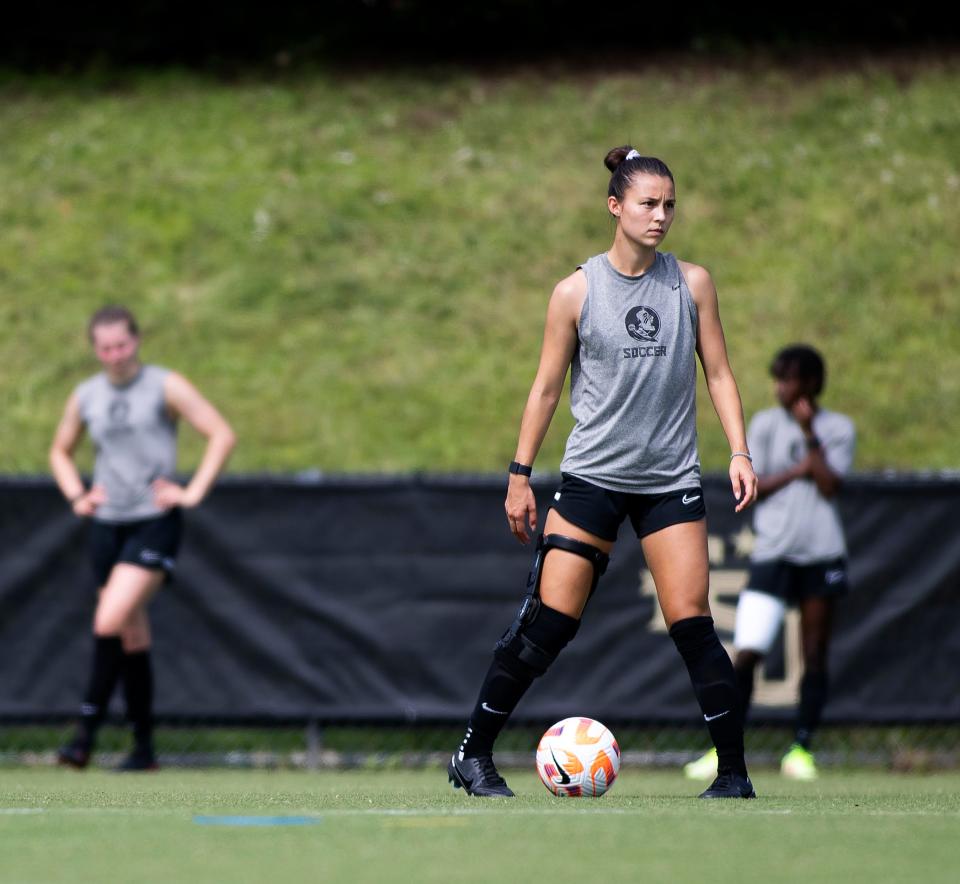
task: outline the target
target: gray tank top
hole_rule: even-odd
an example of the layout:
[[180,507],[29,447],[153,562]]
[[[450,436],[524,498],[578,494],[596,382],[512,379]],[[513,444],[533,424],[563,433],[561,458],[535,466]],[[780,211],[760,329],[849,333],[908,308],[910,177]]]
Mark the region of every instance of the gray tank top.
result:
[[659,494],[699,485],[700,471],[696,440],[696,363],[697,309],[674,255],[657,251],[654,264],[642,276],[630,277],[614,269],[606,254],[596,255],[580,266],[587,279],[587,292],[580,316],[578,332],[579,343],[571,365],[571,407],[575,420],[560,469],[606,489],[630,493]]
[[102,372],[79,384],[75,391],[81,416],[95,447],[94,483],[104,486],[107,500],[95,513],[96,520],[110,523],[125,522],[155,517],[162,512],[154,504],[150,484],[158,477],[173,478],[176,466],[177,424],[169,417],[164,395],[164,382],[169,370],[145,364],[134,379],[122,386],[113,385]]

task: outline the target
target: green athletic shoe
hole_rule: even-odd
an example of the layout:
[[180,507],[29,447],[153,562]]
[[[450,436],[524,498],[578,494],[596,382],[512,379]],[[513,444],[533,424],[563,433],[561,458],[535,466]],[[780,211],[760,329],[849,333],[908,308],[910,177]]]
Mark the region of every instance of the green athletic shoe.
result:
[[699,758],[685,765],[683,769],[685,777],[689,779],[707,781],[711,780],[717,776],[718,766],[718,756],[715,748],[710,750]]
[[817,778],[818,774],[813,755],[806,749],[798,744],[794,744],[783,758],[781,762],[781,773],[786,777],[796,780],[809,781]]

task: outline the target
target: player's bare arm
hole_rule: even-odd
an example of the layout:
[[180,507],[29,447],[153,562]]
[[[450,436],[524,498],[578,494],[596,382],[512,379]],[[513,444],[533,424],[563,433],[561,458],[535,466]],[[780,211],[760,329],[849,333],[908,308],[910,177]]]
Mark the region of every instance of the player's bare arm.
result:
[[166,378],[164,388],[165,400],[172,417],[181,418],[207,439],[207,446],[200,464],[188,485],[184,488],[162,477],[153,483],[154,493],[158,504],[165,508],[179,506],[188,508],[198,505],[206,496],[228,459],[236,443],[235,435],[229,424],[211,403],[184,376],[171,371]]
[[795,480],[805,478],[808,474],[808,466],[807,459],[805,458],[789,469],[781,472],[767,475],[758,476],[758,488],[757,499],[762,500],[780,490]]
[[76,515],[84,517],[91,516],[105,499],[103,489],[97,486],[87,490],[74,461],[73,455],[76,447],[84,435],[84,428],[81,418],[76,395],[72,394],[67,401],[64,412],[57,427],[49,454],[49,461],[54,478],[62,494],[70,504]]
[[802,476],[812,478],[822,496],[830,498],[837,494],[842,483],[841,477],[832,470],[827,462],[821,442],[816,436],[813,426],[813,420],[816,410],[814,403],[805,395],[796,400],[791,407],[791,412],[802,430],[807,447],[807,454],[801,462]]
[[[557,283],[549,302],[538,370],[530,391],[523,414],[515,460],[521,464],[532,465],[539,451],[561,396],[565,377],[577,343],[577,324],[586,294],[586,278],[582,272],[578,271]],[[510,474],[505,508],[510,529],[520,542],[527,544],[530,538],[528,531],[536,531],[537,523],[536,502],[527,477],[519,474]]]
[[697,308],[698,316],[697,352],[703,369],[709,393],[731,449],[729,472],[733,492],[737,502],[736,509],[737,513],[755,502],[757,494],[757,481],[750,460],[743,455],[748,454],[743,410],[738,388],[730,366],[719,311],[717,292],[709,272],[699,265],[680,261],[680,265]]

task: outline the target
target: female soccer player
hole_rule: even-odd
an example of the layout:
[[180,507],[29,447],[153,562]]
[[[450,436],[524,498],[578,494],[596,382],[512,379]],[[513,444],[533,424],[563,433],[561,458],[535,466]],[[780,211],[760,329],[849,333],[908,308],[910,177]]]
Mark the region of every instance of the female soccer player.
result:
[[[824,387],[825,365],[820,353],[806,345],[793,345],[776,354],[770,369],[779,406],[759,412],[750,423],[748,439],[759,477],[758,504],[754,514],[755,542],[747,586],[739,596],[734,642],[736,650],[735,668],[741,688],[744,721],[748,712],[753,689],[755,669],[769,651],[779,631],[787,605],[799,607],[804,667],[795,730],[795,741],[781,761],[781,771],[788,778],[812,781],[818,773],[809,747],[827,698],[827,657],[835,600],[847,592],[846,545],[836,500],[843,478],[853,463],[856,431],[850,417],[821,408],[817,400]],[[688,777],[708,779],[717,760],[709,753],[685,767]]]
[[[111,305],[95,312],[88,325],[89,338],[103,371],[81,383],[69,397],[50,450],[50,463],[56,483],[78,517],[90,518],[90,552],[99,594],[93,625],[95,656],[75,738],[58,752],[60,762],[80,769],[86,766],[115,685],[122,675],[128,717],[133,727],[135,746],[120,770],[145,770],[157,768],[152,741],[152,673],[150,661],[151,634],[147,613],[147,602],[173,571],[181,532],[181,509],[197,506],[209,491],[235,444],[234,434],[225,419],[183,376],[163,368],[140,363],[138,325],[128,309]],[[186,488],[172,481],[176,465],[177,423],[181,417],[208,439],[205,455]],[[86,428],[97,450],[92,488],[85,488],[72,454]]]
[[710,394],[731,448],[729,472],[737,512],[752,504],[756,491],[738,389],[728,361],[715,288],[708,270],[657,250],[673,222],[676,204],[674,178],[664,162],[623,146],[610,151],[604,163],[611,172],[607,205],[617,225],[610,251],[593,257],[557,285],[549,302],[539,368],[524,411],[505,506],[510,531],[524,544],[537,527],[537,508],[528,477],[559,400],[568,366],[571,370],[571,407],[576,421],[561,465],[562,481],[552,500],[528,584],[530,592],[513,624],[499,641],[463,740],[447,768],[451,783],[473,795],[512,797],[492,758],[493,742],[533,679],[543,673],[577,632],[585,605],[605,567],[622,521],[629,516],[655,582],[663,615],[686,666],[720,760],[717,778],[701,797],[755,797],[744,762],[738,691],[732,665],[716,634],[709,609],[707,536],[695,427],[696,355],[702,364]]

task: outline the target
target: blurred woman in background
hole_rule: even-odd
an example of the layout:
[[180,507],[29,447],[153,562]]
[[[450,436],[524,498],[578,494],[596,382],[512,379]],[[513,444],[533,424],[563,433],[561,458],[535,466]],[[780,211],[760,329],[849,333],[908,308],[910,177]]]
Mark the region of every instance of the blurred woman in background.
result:
[[[50,464],[56,483],[77,516],[90,519],[89,550],[99,593],[93,622],[94,658],[77,730],[73,740],[58,751],[59,762],[78,768],[86,767],[117,681],[122,677],[128,717],[133,729],[134,748],[119,769],[133,771],[157,768],[152,736],[153,677],[150,659],[151,633],[146,606],[161,584],[173,574],[182,528],[181,510],[197,506],[210,490],[234,447],[235,437],[229,424],[187,379],[173,371],[140,362],[138,325],[130,310],[111,305],[96,312],[89,321],[88,336],[102,371],[80,384],[69,397],[50,450]],[[178,419],[182,418],[207,439],[206,451],[191,481],[184,487],[175,482]],[[86,488],[74,460],[74,450],[86,429],[95,445],[95,463],[92,487]]]

